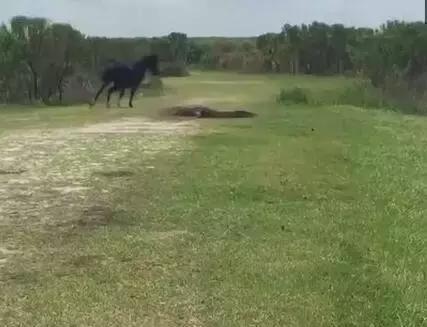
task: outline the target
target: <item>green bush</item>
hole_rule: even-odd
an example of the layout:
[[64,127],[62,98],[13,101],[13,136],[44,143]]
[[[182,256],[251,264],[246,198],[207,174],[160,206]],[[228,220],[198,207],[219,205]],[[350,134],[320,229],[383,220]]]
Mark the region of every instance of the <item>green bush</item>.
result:
[[278,103],[289,104],[305,104],[309,103],[308,90],[298,87],[294,87],[296,88],[288,89],[282,89],[280,93],[277,98]]
[[426,98],[425,94],[419,94],[409,86],[407,82],[404,79],[391,76],[386,78],[382,88],[375,88],[369,81],[359,81],[339,92],[337,104],[352,105],[367,108],[384,108],[409,114],[426,114],[425,102],[426,104]]
[[342,105],[351,105],[366,108],[373,108],[384,107],[385,103],[383,97],[384,97],[381,91],[373,87],[369,81],[362,80],[354,82],[353,84],[342,89],[337,91],[336,103]]
[[173,62],[175,63],[168,63],[162,64],[162,65],[160,69],[162,78],[163,77],[184,77],[189,75],[189,73],[185,64],[183,63]]

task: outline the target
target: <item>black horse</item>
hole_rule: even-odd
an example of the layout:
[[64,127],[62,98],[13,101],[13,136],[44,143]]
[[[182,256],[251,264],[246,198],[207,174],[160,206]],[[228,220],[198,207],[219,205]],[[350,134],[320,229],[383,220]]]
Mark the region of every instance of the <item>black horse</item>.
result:
[[121,63],[116,63],[111,67],[104,70],[102,77],[103,84],[97,93],[91,106],[95,105],[97,100],[106,87],[112,83],[113,85],[108,90],[107,101],[107,105],[109,108],[110,102],[111,94],[118,91],[120,92],[118,102],[118,106],[120,106],[120,101],[124,95],[126,89],[130,89],[131,93],[130,95],[129,106],[133,108],[133,98],[139,86],[145,77],[147,72],[150,71],[152,75],[159,75],[158,63],[158,59],[157,55],[151,55],[149,56],[145,56],[131,67]]

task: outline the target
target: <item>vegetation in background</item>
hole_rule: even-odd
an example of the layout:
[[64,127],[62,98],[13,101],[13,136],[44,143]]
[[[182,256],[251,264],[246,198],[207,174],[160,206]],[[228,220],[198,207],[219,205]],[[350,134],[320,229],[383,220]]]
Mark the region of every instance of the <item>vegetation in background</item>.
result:
[[12,103],[34,103],[41,102],[48,104],[83,101],[87,99],[96,87],[99,72],[106,66],[118,61],[130,64],[151,52],[159,54],[161,61],[162,75],[182,76],[187,75],[186,66],[188,48],[187,35],[179,33],[171,33],[168,37],[148,39],[141,38],[131,39],[114,39],[91,37],[87,37],[68,24],[62,24],[52,23],[45,19],[19,16],[12,19],[9,25],[3,25],[0,29],[0,101]]
[[[129,63],[153,51],[161,57],[162,76],[187,76],[187,66],[213,70],[228,70],[251,73],[275,73],[323,75],[344,75],[368,79],[381,95],[380,103],[387,102],[391,106],[408,112],[425,113],[425,91],[427,84],[427,28],[425,24],[389,21],[378,29],[348,27],[338,24],[330,25],[318,22],[307,25],[293,25],[285,24],[280,32],[261,35],[256,38],[189,38],[186,34],[174,32],[165,37],[147,38],[109,38],[87,37],[69,25],[52,23],[42,18],[14,17],[9,24],[0,27],[0,102],[29,102],[60,103],[65,100],[73,102],[86,98],[93,92],[99,71],[116,60]],[[365,86],[356,90],[347,90],[347,97],[356,92],[365,92]],[[366,100],[370,105],[373,99]]]

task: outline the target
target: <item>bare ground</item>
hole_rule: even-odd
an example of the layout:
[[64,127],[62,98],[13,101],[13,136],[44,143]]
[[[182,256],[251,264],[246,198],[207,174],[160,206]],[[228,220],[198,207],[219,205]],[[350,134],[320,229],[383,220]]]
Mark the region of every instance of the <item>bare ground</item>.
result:
[[[97,205],[88,201],[94,189],[93,185],[106,177],[113,178],[131,178],[132,172],[129,168],[133,160],[141,161],[142,156],[148,170],[154,168],[154,156],[160,151],[178,153],[186,149],[189,145],[183,141],[183,136],[194,133],[197,129],[195,121],[153,121],[141,118],[132,118],[111,122],[85,126],[80,128],[16,131],[9,131],[0,137],[0,206],[0,268],[4,267],[18,256],[30,256],[35,249],[25,248],[20,240],[28,230],[42,230],[53,226],[59,228],[68,224],[103,224],[109,216],[107,207],[101,204]],[[101,203],[112,190],[109,183],[105,183],[105,188],[97,190],[97,197]]]

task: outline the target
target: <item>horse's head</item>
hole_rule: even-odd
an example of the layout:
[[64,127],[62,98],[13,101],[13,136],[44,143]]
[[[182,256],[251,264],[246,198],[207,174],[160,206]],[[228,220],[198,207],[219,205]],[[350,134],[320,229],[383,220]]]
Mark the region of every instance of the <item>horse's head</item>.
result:
[[160,74],[159,69],[159,60],[157,55],[148,55],[150,56],[145,56],[143,59],[143,61],[147,69],[154,75],[158,75]]

